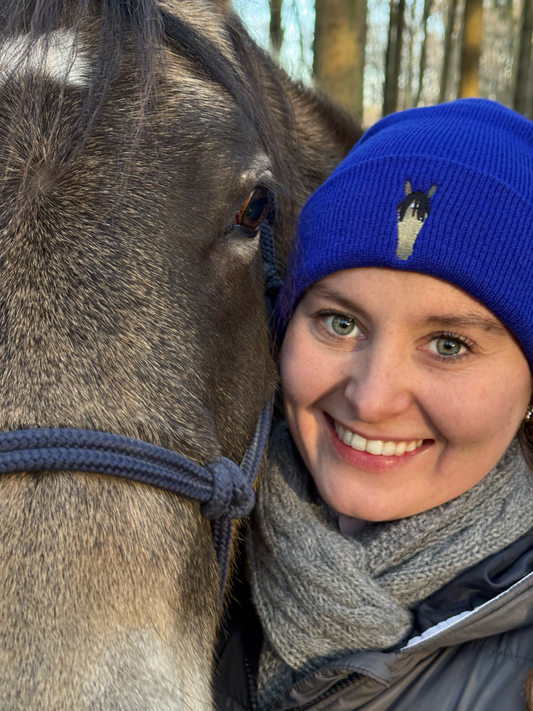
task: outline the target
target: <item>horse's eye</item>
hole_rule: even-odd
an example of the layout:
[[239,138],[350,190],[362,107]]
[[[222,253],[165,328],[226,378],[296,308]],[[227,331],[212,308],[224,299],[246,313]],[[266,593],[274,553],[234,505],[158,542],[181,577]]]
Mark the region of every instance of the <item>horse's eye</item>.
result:
[[252,192],[243,205],[234,220],[232,225],[238,226],[247,234],[251,236],[255,236],[260,226],[268,215],[271,205],[271,196],[269,191],[263,187],[259,187]]

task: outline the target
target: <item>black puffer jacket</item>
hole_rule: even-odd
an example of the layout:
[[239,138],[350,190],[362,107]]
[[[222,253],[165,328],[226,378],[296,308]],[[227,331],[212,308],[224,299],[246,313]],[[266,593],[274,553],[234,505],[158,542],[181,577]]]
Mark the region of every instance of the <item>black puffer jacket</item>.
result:
[[[524,692],[525,679],[533,663],[533,532],[464,573],[422,603],[416,611],[415,628],[410,639],[394,651],[357,653],[325,666],[302,680],[274,703],[268,711],[309,710],[360,711],[523,711],[526,707]],[[250,599],[249,589],[241,571],[218,652],[219,660],[216,687],[218,711],[255,711],[254,686],[262,638],[261,628]]]

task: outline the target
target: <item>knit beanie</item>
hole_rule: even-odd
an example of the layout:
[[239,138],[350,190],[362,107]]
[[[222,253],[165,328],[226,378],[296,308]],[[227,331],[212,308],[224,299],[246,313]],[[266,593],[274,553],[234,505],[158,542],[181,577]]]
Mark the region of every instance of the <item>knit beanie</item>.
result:
[[433,275],[456,285],[482,302],[510,329],[520,343],[529,362],[533,365],[533,123],[511,110],[490,100],[468,99],[430,107],[412,109],[387,116],[372,127],[304,206],[290,258],[286,281],[277,302],[276,315],[281,335],[306,288],[335,271],[358,267],[382,267]]

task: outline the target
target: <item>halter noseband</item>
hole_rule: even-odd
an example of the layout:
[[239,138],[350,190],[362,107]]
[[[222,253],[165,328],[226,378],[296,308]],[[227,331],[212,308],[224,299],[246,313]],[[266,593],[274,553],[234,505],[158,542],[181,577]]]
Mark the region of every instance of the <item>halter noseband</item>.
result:
[[[252,512],[255,504],[255,493],[253,489],[266,448],[270,427],[274,397],[271,396],[259,415],[254,435],[240,465],[222,456],[204,466],[177,452],[130,437],[97,431],[65,428],[38,428],[0,432],[0,474],[46,471],[78,471],[116,476],[157,487],[201,503],[201,514],[212,521],[213,536],[220,572],[220,603],[223,598],[227,581],[231,548],[232,521],[246,517]],[[268,315],[271,315],[271,303],[281,282],[276,272],[274,243],[269,223],[265,222],[261,229],[261,249],[263,258]]]
[[224,593],[229,566],[232,520],[243,518],[252,512],[255,502],[254,483],[260,467],[268,438],[272,409],[272,397],[260,413],[254,435],[240,466],[227,458],[220,457],[204,466],[177,452],[129,437],[97,431],[65,428],[42,428],[19,430],[0,433],[0,474],[45,471],[78,471],[102,474],[125,478],[162,489],[201,503],[201,514],[213,522],[213,534],[220,571],[221,595]]

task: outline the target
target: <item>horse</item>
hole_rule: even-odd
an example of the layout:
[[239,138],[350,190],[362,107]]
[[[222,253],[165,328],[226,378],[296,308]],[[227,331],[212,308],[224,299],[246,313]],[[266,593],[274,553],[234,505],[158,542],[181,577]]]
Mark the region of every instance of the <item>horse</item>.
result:
[[[298,209],[359,138],[359,128],[321,96],[291,81],[251,39],[225,0],[3,0],[0,18],[0,431],[34,428],[80,428],[129,436],[179,452],[202,465],[222,455],[239,463],[252,436],[257,417],[276,384],[266,313],[259,229],[267,215],[272,223],[279,272],[283,274]],[[27,471],[0,476],[0,710],[5,711],[174,711],[210,709],[213,650],[218,618],[219,575],[211,529],[197,503],[148,485],[98,473]]]

